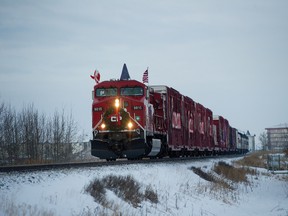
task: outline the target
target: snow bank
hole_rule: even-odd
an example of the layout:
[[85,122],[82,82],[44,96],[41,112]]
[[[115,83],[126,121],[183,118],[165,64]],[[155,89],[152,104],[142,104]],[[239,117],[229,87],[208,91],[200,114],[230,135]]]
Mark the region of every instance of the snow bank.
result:
[[[227,215],[240,216],[244,215],[263,216],[288,215],[288,190],[287,175],[283,174],[279,177],[274,176],[261,168],[258,176],[251,176],[248,184],[239,184],[236,190],[232,191],[213,191],[212,183],[202,179],[191,171],[190,167],[201,167],[201,169],[209,171],[219,159],[211,159],[194,162],[183,162],[164,164],[165,163],[126,165],[107,167],[101,167],[78,169],[72,169],[49,171],[43,171],[27,173],[20,173],[0,174],[0,215],[11,215],[15,213],[19,215],[30,215],[36,214],[43,215],[108,215],[113,213],[127,215],[196,215],[219,216]],[[111,203],[111,207],[105,209],[100,204],[96,203],[90,195],[85,190],[86,186],[95,178],[101,178],[111,174],[116,175],[130,175],[145,187],[150,185],[158,195],[159,203],[155,204],[147,201],[142,202],[140,207],[136,208],[125,202],[110,191],[106,194],[107,198]]]

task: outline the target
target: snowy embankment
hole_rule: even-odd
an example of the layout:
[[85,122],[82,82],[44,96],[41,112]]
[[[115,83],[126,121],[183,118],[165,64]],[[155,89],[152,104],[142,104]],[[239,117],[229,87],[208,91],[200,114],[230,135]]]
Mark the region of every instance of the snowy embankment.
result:
[[[227,215],[240,216],[244,215],[263,216],[288,216],[288,178],[286,174],[276,175],[271,174],[264,169],[257,168],[257,175],[248,175],[247,181],[237,183],[225,180],[230,186],[226,188],[218,185],[214,182],[205,180],[191,170],[191,167],[200,168],[203,172],[221,179],[213,170],[213,166],[221,160],[230,163],[232,159],[208,159],[195,162],[183,162],[164,164],[165,163],[127,165],[107,167],[102,167],[33,172],[29,173],[0,173],[0,215],[99,215],[142,215],[196,215],[219,216]],[[88,193],[86,189],[91,182],[96,179],[100,180],[111,174],[115,176],[131,176],[135,181],[140,183],[142,191],[149,187],[158,195],[158,202],[154,203],[148,200],[144,200],[137,206],[125,201],[115,193],[106,189],[105,199],[108,203],[105,208]]]

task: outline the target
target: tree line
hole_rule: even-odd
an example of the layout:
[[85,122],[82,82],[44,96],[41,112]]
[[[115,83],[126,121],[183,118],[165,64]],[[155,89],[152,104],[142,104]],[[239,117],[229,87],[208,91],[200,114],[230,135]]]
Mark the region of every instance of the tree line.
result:
[[0,164],[42,163],[68,161],[72,159],[72,143],[77,140],[77,125],[73,118],[72,114],[66,114],[64,110],[60,112],[56,111],[50,116],[41,113],[35,108],[33,104],[25,106],[19,111],[1,101],[0,106]]

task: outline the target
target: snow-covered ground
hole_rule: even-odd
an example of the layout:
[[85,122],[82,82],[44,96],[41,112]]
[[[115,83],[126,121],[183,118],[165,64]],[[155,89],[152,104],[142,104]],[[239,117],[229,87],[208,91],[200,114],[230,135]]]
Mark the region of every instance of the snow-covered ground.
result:
[[[288,178],[287,174],[274,175],[263,169],[258,169],[259,175],[249,176],[249,183],[242,183],[234,184],[235,190],[221,189],[213,187],[213,183],[206,181],[197,175],[190,169],[192,166],[199,167],[205,172],[209,172],[212,168],[220,159],[207,159],[194,162],[144,164],[103,167],[32,172],[28,173],[0,173],[0,215],[96,215],[130,215],[175,215],[206,216],[230,215],[237,216],[267,216],[288,216]],[[106,199],[111,203],[110,207],[105,209],[100,204],[95,202],[93,198],[85,189],[93,179],[100,179],[111,174],[118,176],[125,176],[130,175],[144,187],[150,186],[157,193],[159,202],[155,204],[148,201],[143,201],[139,207],[134,207],[130,204],[124,201],[111,191],[106,191]],[[233,159],[224,159],[227,163]]]

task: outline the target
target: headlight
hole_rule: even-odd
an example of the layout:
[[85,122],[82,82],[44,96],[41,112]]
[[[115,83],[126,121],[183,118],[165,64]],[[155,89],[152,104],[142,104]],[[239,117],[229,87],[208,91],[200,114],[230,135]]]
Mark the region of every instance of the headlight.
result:
[[105,123],[102,123],[101,125],[101,129],[105,129],[106,126]]
[[115,100],[115,106],[117,109],[120,105],[120,102],[118,98],[116,99]]
[[129,122],[127,126],[128,126],[128,129],[132,129],[133,125],[132,122]]

